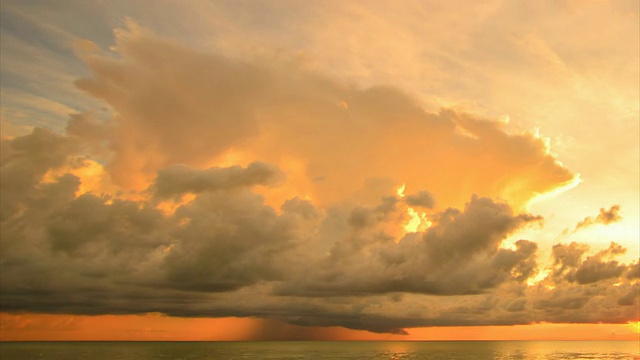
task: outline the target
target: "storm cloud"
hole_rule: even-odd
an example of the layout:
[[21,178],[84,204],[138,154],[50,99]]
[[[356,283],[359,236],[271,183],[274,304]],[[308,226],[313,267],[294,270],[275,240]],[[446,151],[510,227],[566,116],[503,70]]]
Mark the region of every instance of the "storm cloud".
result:
[[[511,247],[504,245],[509,236],[545,220],[526,211],[526,204],[537,195],[560,188],[575,180],[575,175],[557,161],[543,140],[529,133],[509,134],[502,123],[451,109],[427,112],[409,95],[393,87],[359,88],[337,82],[290,58],[246,61],[196,51],[131,24],[130,29],[117,31],[117,58],[97,53],[83,54],[92,76],[77,81],[77,86],[112,107],[113,118],[99,121],[87,113],[72,116],[65,135],[37,128],[29,135],[2,139],[0,305],[2,311],[80,314],[129,314],[155,312],[182,317],[257,317],[310,326],[340,326],[377,332],[405,333],[405,328],[430,326],[527,324],[533,322],[626,322],[638,312],[638,264],[624,264],[614,258],[625,251],[617,244],[594,254],[584,243],[558,244],[552,248],[553,267],[545,280],[528,284],[541,269],[536,239],[516,239]],[[618,219],[615,205],[590,222],[603,224]]]

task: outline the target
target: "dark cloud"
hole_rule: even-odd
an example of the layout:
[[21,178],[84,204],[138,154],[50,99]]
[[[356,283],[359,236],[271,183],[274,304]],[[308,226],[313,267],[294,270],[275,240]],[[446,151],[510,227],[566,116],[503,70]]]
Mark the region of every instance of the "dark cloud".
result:
[[2,139],[2,159],[0,165],[0,185],[2,189],[2,196],[0,200],[0,219],[5,220],[21,208],[23,203],[30,194],[31,189],[39,183],[48,170],[59,167],[66,163],[69,156],[74,153],[77,145],[74,141],[65,136],[57,134],[47,130],[37,128],[30,134],[10,140]]
[[[173,286],[198,291],[226,291],[249,285],[261,280],[276,280],[284,278],[291,265],[287,260],[287,254],[296,244],[295,231],[296,221],[305,222],[304,206],[298,207],[290,203],[285,207],[282,215],[278,216],[273,209],[264,205],[260,196],[248,192],[232,193],[223,192],[202,195],[192,202],[178,209],[174,217],[185,224],[174,231],[175,246],[166,257],[166,268],[168,279]],[[301,209],[304,213],[293,221],[293,218]]]
[[629,267],[629,269],[626,275],[627,278],[630,279],[639,279],[640,277],[640,263],[636,263]]
[[199,193],[218,190],[229,190],[235,187],[245,187],[255,185],[272,185],[284,176],[277,168],[272,165],[258,162],[250,163],[246,168],[236,166],[225,168],[212,168],[205,170],[196,169],[181,165],[174,165],[164,169],[159,170],[153,188],[155,196],[161,199],[174,197],[178,197],[186,193]]
[[599,257],[595,256],[587,258],[575,272],[571,274],[568,278],[570,281],[574,280],[581,284],[587,284],[596,282],[605,279],[616,278],[622,274],[625,270],[626,266],[618,263],[617,261],[613,261],[603,262]]
[[628,293],[618,299],[617,303],[618,305],[627,306],[639,306],[640,304],[640,286],[635,285],[637,286],[632,287]]
[[576,267],[580,264],[583,254],[590,248],[586,245],[573,242],[568,245],[560,244],[553,245],[552,254],[554,259],[555,273],[556,276],[561,276],[571,269]]
[[415,194],[411,194],[404,197],[404,201],[410,206],[420,207],[427,208],[433,208],[435,202],[433,196],[429,192],[425,191],[421,191]]
[[[450,209],[434,216],[438,223],[422,234],[409,234],[395,243],[394,238],[385,228],[388,222],[394,222],[398,215],[393,198],[383,198],[382,204],[372,208],[359,207],[353,210],[348,219],[351,229],[332,246],[327,257],[308,269],[302,269],[301,278],[279,285],[278,294],[314,296],[337,296],[402,292],[449,295],[458,294],[480,293],[496,287],[507,281],[525,281],[537,267],[534,258],[537,247],[535,243],[524,240],[517,241],[515,250],[499,248],[500,243],[513,231],[528,223],[540,219],[527,214],[514,215],[508,205],[483,198],[474,197],[462,211]],[[353,261],[359,257],[367,261]]]
[[625,271],[632,271],[632,265],[624,265],[614,260],[606,261],[605,258],[620,255],[625,253],[627,250],[618,244],[612,242],[608,248],[595,254],[586,258],[586,260],[582,261],[582,255],[589,249],[588,245],[573,243],[566,245],[558,244],[553,247],[553,254],[556,267],[554,275],[559,278],[563,278],[571,282],[577,282],[581,284],[588,284],[597,282],[602,280],[620,277]]
[[161,212],[157,209],[130,201],[114,200],[89,194],[85,194],[67,203],[65,207],[50,217],[48,224],[48,235],[53,250],[65,252],[71,255],[80,256],[90,256],[94,253],[100,253],[105,252],[116,255],[122,252],[134,253],[155,248],[167,243],[167,236],[162,236],[162,231],[166,226]]
[[[610,284],[623,278],[602,277],[594,283],[582,285],[579,280],[550,291],[541,285],[529,287],[522,283],[534,272],[536,244],[525,240],[517,241],[515,250],[499,248],[500,241],[513,230],[539,219],[528,214],[515,215],[507,205],[484,198],[473,198],[462,211],[450,209],[438,214],[436,223],[426,233],[409,235],[395,243],[387,224],[394,223],[403,203],[386,196],[376,206],[324,212],[306,200],[295,198],[284,203],[279,212],[263,204],[261,197],[246,188],[204,193],[177,209],[174,215],[166,215],[139,202],[104,198],[88,194],[74,198],[79,179],[67,174],[47,185],[36,187],[27,211],[2,223],[2,310],[86,314],[120,314],[158,312],[173,316],[252,316],[308,326],[340,326],[377,332],[405,333],[404,329],[419,326],[489,325],[527,324],[533,321],[620,322],[633,316],[636,286],[625,282],[615,288]],[[569,269],[589,268],[590,257],[582,262],[580,245],[565,246],[577,254],[563,257]],[[602,259],[621,251],[615,244],[598,254]],[[315,250],[338,233],[327,253]],[[353,213],[366,213],[367,222],[353,222]],[[333,228],[338,220],[347,226],[323,232],[322,227]]]

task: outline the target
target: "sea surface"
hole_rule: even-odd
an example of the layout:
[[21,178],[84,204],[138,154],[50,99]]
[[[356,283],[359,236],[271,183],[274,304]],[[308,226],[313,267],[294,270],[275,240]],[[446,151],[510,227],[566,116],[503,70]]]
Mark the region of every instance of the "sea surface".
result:
[[640,342],[632,341],[507,341],[407,342],[322,342],[308,341],[279,342],[0,342],[0,360],[56,359],[89,359],[93,360],[110,359],[134,359],[138,360],[159,359],[291,359],[479,359],[517,359],[521,360],[538,359],[640,359]]

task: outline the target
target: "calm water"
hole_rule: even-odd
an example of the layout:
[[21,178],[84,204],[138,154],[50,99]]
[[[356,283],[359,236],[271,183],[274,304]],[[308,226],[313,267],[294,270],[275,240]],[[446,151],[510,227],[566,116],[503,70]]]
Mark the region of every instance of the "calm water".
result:
[[57,359],[134,359],[138,360],[159,359],[406,359],[550,359],[640,359],[640,342],[566,342],[562,341],[548,342],[525,341],[503,342],[303,342],[298,342],[28,342],[0,342],[0,360]]

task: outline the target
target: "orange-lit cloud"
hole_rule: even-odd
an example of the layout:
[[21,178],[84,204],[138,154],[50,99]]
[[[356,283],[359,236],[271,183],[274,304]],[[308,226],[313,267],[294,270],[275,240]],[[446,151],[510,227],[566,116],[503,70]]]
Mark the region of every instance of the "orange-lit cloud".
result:
[[621,220],[622,217],[619,215],[620,205],[612,205],[608,211],[601,207],[599,214],[595,218],[591,217],[587,217],[578,223],[574,231],[593,225],[598,224],[603,224],[605,225],[616,222]]
[[[116,30],[115,56],[90,46],[79,54],[91,73],[75,83],[87,94],[106,103],[113,117],[104,119],[89,111],[69,117],[64,134],[36,127],[29,134],[2,138],[1,237],[3,339],[52,339],[51,328],[62,331],[60,339],[406,339],[472,339],[525,338],[523,331],[507,337],[504,326],[562,332],[554,323],[588,324],[605,323],[597,329],[627,329],[629,322],[638,321],[640,264],[619,261],[626,248],[614,242],[604,251],[578,242],[543,247],[535,238],[516,239],[505,246],[506,239],[546,220],[526,209],[532,200],[578,184],[577,175],[559,161],[548,141],[537,134],[510,128],[508,123],[454,108],[426,110],[423,100],[396,86],[352,86],[289,56],[234,57],[222,52],[205,52],[157,35],[129,20],[126,29]],[[559,58],[532,35],[514,42],[550,62],[552,71],[565,71]],[[576,229],[619,220],[618,205],[580,223]],[[551,267],[540,255],[551,252]]]
[[[451,110],[432,113],[423,110],[413,98],[394,88],[384,87],[361,89],[343,85],[298,66],[269,59],[259,63],[232,61],[216,54],[202,54],[176,43],[157,37],[131,22],[128,30],[118,31],[117,49],[123,57],[119,60],[95,55],[87,56],[86,60],[94,76],[78,81],[78,87],[110,104],[117,115],[109,131],[93,131],[92,135],[104,133],[114,152],[108,167],[112,177],[120,186],[141,189],[149,185],[158,170],[176,163],[201,167],[230,149],[241,149],[252,161],[261,160],[279,165],[292,157],[304,164],[303,175],[314,181],[311,195],[325,204],[343,199],[359,189],[367,178],[386,177],[405,183],[410,190],[429,190],[444,204],[460,206],[473,194],[504,198],[519,208],[537,194],[544,193],[573,180],[574,176],[548,153],[547,145],[532,134],[507,135],[500,121],[491,121]],[[348,99],[348,109],[334,106],[341,99]],[[78,117],[69,125],[70,129],[82,128],[77,123],[84,118]]]

